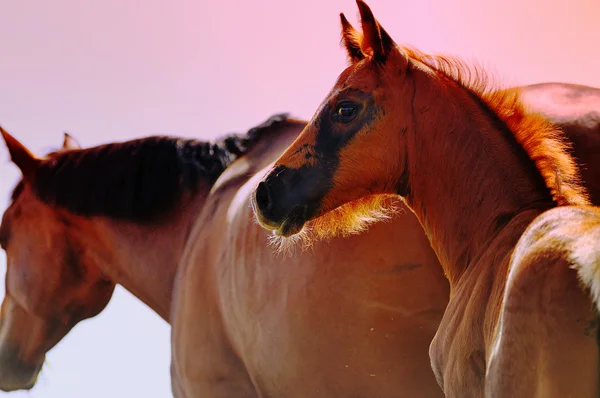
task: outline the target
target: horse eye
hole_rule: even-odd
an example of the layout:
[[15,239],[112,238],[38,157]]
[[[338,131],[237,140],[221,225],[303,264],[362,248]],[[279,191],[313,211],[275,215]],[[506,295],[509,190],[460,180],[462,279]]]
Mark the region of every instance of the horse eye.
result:
[[358,106],[354,104],[348,102],[344,102],[339,104],[336,108],[335,117],[339,122],[347,123],[353,120],[357,114]]
[[341,107],[338,109],[338,113],[340,116],[347,117],[351,117],[354,113],[356,109],[355,108],[350,106],[345,106],[347,107]]

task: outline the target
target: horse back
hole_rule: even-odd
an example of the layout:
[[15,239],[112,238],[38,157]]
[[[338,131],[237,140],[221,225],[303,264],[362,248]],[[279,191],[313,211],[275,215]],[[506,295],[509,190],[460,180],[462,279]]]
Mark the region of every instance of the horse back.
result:
[[600,158],[598,154],[600,150],[600,89],[586,86],[563,83],[542,83],[519,88],[525,100],[531,109],[542,114],[561,127],[573,147],[573,154],[578,161],[582,178],[590,194],[593,203],[600,203]]

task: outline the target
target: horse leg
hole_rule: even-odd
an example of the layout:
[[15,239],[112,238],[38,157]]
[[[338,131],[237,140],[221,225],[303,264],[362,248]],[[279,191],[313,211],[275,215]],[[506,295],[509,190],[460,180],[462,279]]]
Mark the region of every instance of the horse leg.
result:
[[501,318],[495,341],[489,356],[486,378],[486,398],[509,398],[598,397],[598,348],[596,340],[597,318],[589,296],[581,289],[575,270],[559,254],[543,252],[534,248],[519,261],[513,260],[514,268],[510,271],[501,312]]

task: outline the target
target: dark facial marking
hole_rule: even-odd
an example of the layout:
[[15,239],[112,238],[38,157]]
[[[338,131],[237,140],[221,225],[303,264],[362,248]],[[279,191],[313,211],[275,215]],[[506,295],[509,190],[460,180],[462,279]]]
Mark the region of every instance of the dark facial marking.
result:
[[[325,159],[336,159],[336,164],[339,151],[350,142],[353,137],[360,131],[372,123],[377,115],[381,112],[381,109],[375,105],[372,94],[356,89],[350,88],[343,91],[336,96],[336,100],[325,105],[323,109],[317,118],[315,126],[318,130],[315,146],[315,150],[319,155],[323,155]],[[355,109],[352,115],[347,114],[350,108]]]
[[[276,166],[256,189],[254,198],[264,220],[269,220],[273,226],[279,228],[279,232],[286,236],[296,233],[305,223],[315,215],[321,206],[321,201],[333,186],[333,177],[338,167],[340,151],[348,144],[357,133],[370,125],[381,112],[380,108],[375,105],[372,94],[351,88],[342,91],[324,105],[320,112],[315,118],[312,127],[317,132],[314,145],[306,144],[297,147],[295,155],[303,154],[306,164],[298,168],[289,168],[284,165]],[[315,162],[308,161],[317,158]]]
[[287,219],[291,227],[304,222],[314,215],[318,209],[319,202],[329,190],[331,185],[333,170],[328,168],[323,168],[315,166],[303,166],[297,169],[291,169],[281,165],[273,169],[263,184],[268,191],[265,195],[281,198],[286,202],[275,206],[268,206],[262,210],[269,219],[278,222]]

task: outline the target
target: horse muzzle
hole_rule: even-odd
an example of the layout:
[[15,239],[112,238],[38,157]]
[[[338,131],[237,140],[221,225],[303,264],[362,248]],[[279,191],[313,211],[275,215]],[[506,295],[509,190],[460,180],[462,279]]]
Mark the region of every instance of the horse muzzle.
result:
[[319,206],[320,201],[326,192],[326,184],[318,183],[319,179],[314,176],[315,170],[310,168],[291,169],[284,166],[277,166],[257,186],[252,196],[252,206],[258,222],[263,228],[274,231],[276,235],[287,237],[294,235],[300,232],[305,224],[315,213]]

